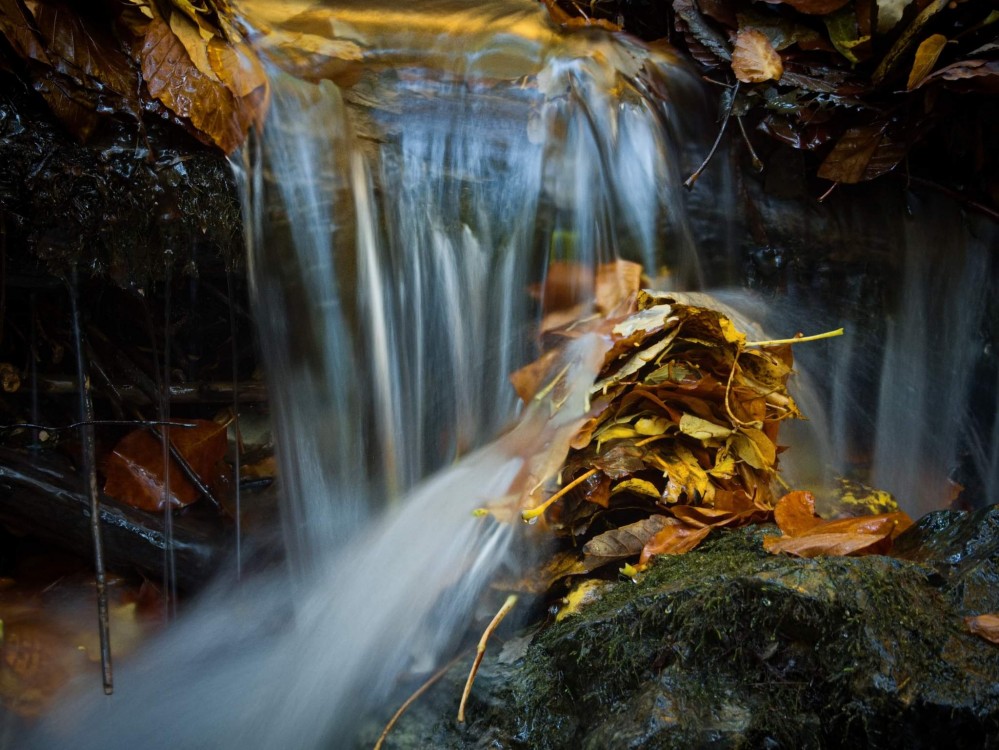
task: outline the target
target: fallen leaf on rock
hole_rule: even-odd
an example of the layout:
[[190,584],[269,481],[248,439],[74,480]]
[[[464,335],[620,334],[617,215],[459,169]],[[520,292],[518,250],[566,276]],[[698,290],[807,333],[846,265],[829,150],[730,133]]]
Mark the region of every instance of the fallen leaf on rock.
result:
[[771,535],[764,537],[763,546],[771,554],[784,553],[802,557],[815,557],[825,555],[885,554],[890,550],[893,540],[914,522],[903,512],[898,512],[825,521],[814,514],[814,498],[808,492],[791,492],[780,499],[774,511],[775,519],[784,535],[779,537]]
[[970,632],[983,638],[995,644],[999,645],[999,614],[992,613],[966,617],[965,624]]
[[634,523],[610,530],[595,537],[583,546],[583,564],[590,570],[640,554],[646,546],[654,537],[672,522],[668,517],[656,514]]
[[677,518],[669,517],[662,529],[646,543],[641,552],[638,568],[643,568],[654,556],[666,554],[683,554],[697,547],[708,535],[712,531],[710,526],[699,528],[692,527]]
[[[139,429],[128,434],[116,445],[104,466],[106,481],[104,490],[106,494],[126,504],[149,511],[162,511],[165,502],[164,493],[163,448],[161,440],[145,429]],[[210,486],[216,482],[220,472],[220,464],[225,454],[227,442],[227,425],[206,420],[190,420],[196,426],[189,428],[174,427],[169,430],[171,442],[205,484]],[[197,488],[185,477],[176,461],[171,459],[168,475],[171,507],[182,507],[192,503],[200,497]]]

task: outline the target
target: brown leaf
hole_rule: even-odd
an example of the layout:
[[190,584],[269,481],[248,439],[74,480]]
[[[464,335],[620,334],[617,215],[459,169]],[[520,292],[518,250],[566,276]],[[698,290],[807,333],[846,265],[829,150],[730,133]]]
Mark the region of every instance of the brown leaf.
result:
[[665,554],[683,554],[695,548],[706,538],[711,531],[711,527],[694,528],[675,518],[668,518],[665,526],[643,547],[638,566],[643,568],[653,556]]
[[924,83],[930,80],[941,80],[948,83],[949,87],[962,91],[973,91],[994,94],[999,93],[999,61],[993,60],[964,60],[947,66],[937,71],[927,78]]
[[250,125],[260,117],[260,109],[265,102],[262,96],[237,98],[228,87],[199,70],[182,43],[164,20],[157,16],[140,25],[130,25],[129,29],[133,35],[132,54],[138,63],[149,94],[177,116],[193,125],[193,131],[200,139],[217,146],[227,153],[231,153],[241,144]]
[[670,519],[662,515],[652,515],[645,519],[603,533],[595,537],[583,546],[583,564],[591,571],[604,565],[638,555],[642,552],[644,547],[659,533],[670,524]]
[[981,614],[981,615],[965,617],[964,620],[967,627],[970,632],[981,637],[990,642],[999,645],[999,614]]
[[76,10],[63,3],[32,3],[31,7],[37,27],[46,45],[47,53],[55,70],[74,78],[81,84],[87,87],[89,78],[105,86],[124,100],[135,102],[138,80],[136,71],[109,30],[90,22]]
[[869,532],[859,533],[827,533],[817,532],[795,537],[786,537],[766,536],[763,543],[764,549],[772,554],[784,553],[805,558],[811,558],[821,556],[842,556],[864,554],[886,554],[891,546],[891,535],[892,523],[883,520]]
[[947,38],[941,34],[933,34],[921,42],[916,51],[914,61],[908,77],[907,90],[912,90],[919,86],[926,77],[930,74],[947,42]]
[[[121,502],[141,509],[153,511],[162,510],[165,501],[164,494],[163,449],[161,441],[146,429],[139,429],[128,434],[115,446],[105,465],[105,493]],[[205,420],[191,420],[195,428],[170,428],[170,441],[205,484],[211,486],[219,477],[219,465],[226,451],[227,438],[225,425]],[[171,507],[187,506],[199,498],[198,490],[183,474],[176,461],[171,460],[168,475]]]
[[735,527],[753,523],[764,523],[772,519],[772,512],[769,508],[754,506],[744,510],[736,510],[702,506],[678,505],[670,508],[671,513],[690,527],[697,528],[708,527]]
[[837,182],[850,184],[873,179],[892,170],[901,161],[905,154],[904,144],[899,143],[886,136],[887,122],[879,121],[868,125],[852,128],[846,131],[820,166],[817,173],[819,177]]
[[758,83],[770,80],[779,80],[783,72],[783,66],[780,56],[763,33],[756,29],[745,29],[738,32],[731,60],[733,72],[739,81],[750,83]]

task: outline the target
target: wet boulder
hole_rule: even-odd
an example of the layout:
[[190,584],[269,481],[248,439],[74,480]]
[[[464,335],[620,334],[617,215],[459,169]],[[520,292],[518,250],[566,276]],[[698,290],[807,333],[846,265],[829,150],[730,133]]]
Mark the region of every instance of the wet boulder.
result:
[[774,529],[761,526],[714,534],[702,547],[684,556],[663,556],[638,580],[608,582],[598,600],[564,619],[489,650],[469,701],[467,725],[458,725],[454,717],[470,659],[460,663],[403,717],[385,747],[514,748],[659,748],[990,747],[999,742],[999,648],[968,631],[964,617],[998,609],[999,509],[993,507],[974,513],[947,512],[928,516],[898,540],[899,555],[805,559],[767,555],[761,538]]

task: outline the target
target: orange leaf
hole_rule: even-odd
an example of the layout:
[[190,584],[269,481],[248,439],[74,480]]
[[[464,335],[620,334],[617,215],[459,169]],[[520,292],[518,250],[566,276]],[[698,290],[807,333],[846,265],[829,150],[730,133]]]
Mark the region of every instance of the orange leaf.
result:
[[783,73],[783,65],[780,56],[763,33],[756,29],[744,29],[739,31],[736,39],[731,62],[733,71],[739,82],[756,83],[772,80],[779,80]]
[[[105,494],[126,504],[149,511],[160,511],[164,505],[163,447],[160,440],[146,429],[139,429],[128,434],[116,445],[105,465]],[[219,477],[219,465],[226,451],[227,439],[225,425],[205,420],[191,420],[195,427],[170,429],[170,441],[206,485],[212,485]],[[198,490],[183,474],[176,461],[171,460],[168,474],[171,507],[182,507],[192,503],[199,498]]]
[[779,528],[786,535],[795,536],[806,532],[823,521],[815,514],[814,503],[814,497],[811,492],[801,491],[794,491],[783,496],[778,502],[774,511],[775,520]]
[[814,498],[808,492],[793,492],[781,498],[775,510],[775,517],[784,537],[768,536],[764,538],[764,548],[773,555],[781,552],[802,557],[812,557],[828,555],[885,554],[891,549],[892,540],[913,523],[907,514],[901,512],[824,521],[814,514]]
[[982,614],[977,616],[965,617],[965,623],[971,633],[975,634],[995,644],[999,645],[999,614]]
[[771,511],[767,508],[753,506],[745,510],[737,510],[687,505],[676,505],[669,509],[674,516],[693,528],[710,527],[735,527],[751,523],[763,523],[771,520]]
[[639,567],[645,566],[652,557],[663,554],[683,554],[695,548],[712,531],[710,526],[695,528],[676,518],[667,518],[665,526],[650,540],[643,547],[639,562]]
[[624,260],[618,260],[610,263],[602,264],[597,268],[595,290],[596,304],[598,309],[607,315],[641,288],[642,272],[642,265],[637,263]]

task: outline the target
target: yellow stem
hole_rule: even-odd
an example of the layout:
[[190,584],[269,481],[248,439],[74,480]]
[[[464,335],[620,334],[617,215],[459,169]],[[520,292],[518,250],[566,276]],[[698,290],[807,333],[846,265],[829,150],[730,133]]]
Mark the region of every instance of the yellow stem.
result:
[[835,330],[810,336],[801,336],[785,339],[771,340],[751,342],[747,342],[745,346],[761,347],[766,346],[775,346],[802,343],[837,337],[843,335],[845,330],[843,327]]
[[522,511],[521,515],[523,520],[528,521],[543,514],[547,508],[567,493],[592,476],[597,473],[600,469],[592,469],[577,478],[561,489],[540,505],[531,509]]

